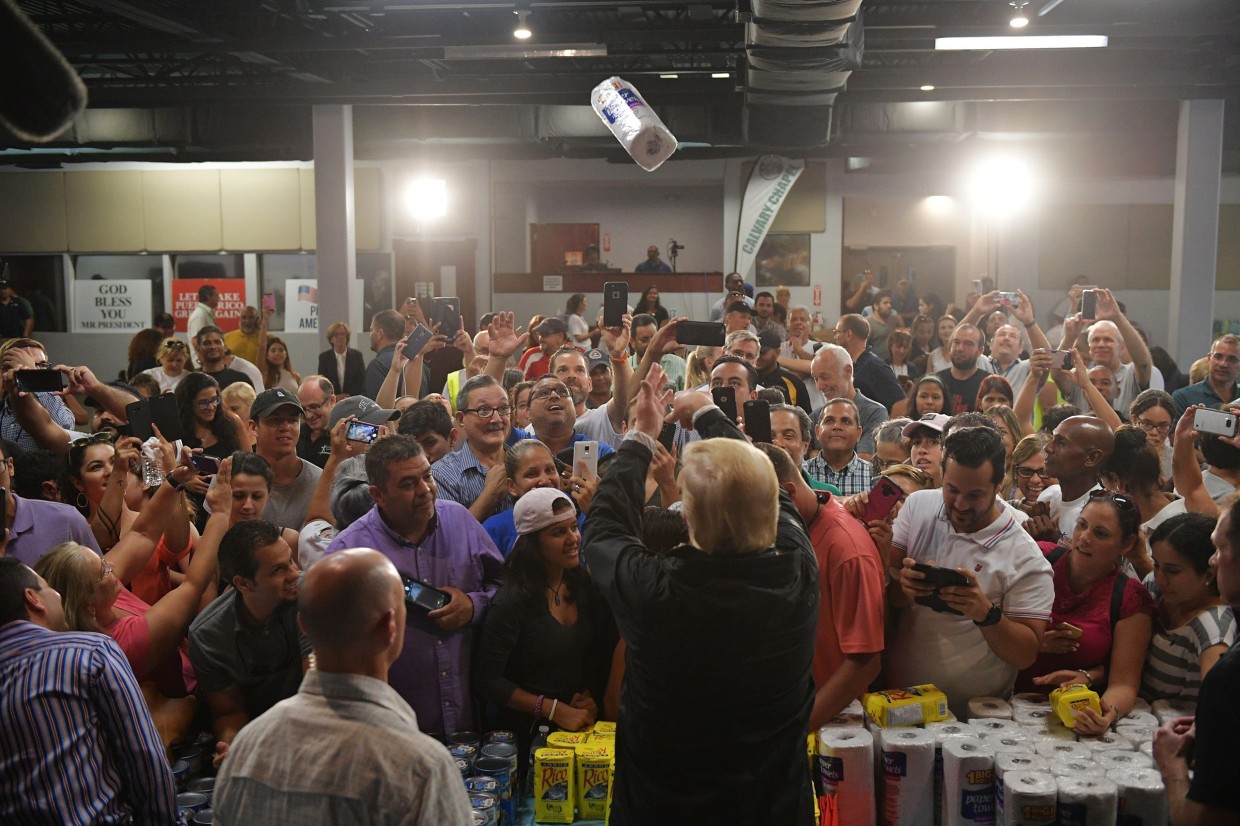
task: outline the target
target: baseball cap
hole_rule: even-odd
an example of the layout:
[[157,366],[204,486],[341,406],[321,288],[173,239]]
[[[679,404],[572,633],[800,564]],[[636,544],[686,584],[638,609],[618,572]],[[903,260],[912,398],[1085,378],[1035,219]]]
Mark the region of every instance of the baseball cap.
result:
[[[519,535],[527,535],[538,531],[548,526],[567,519],[576,517],[576,510],[570,498],[560,490],[553,488],[534,488],[521,496],[514,507],[513,516],[516,530]],[[562,498],[568,505],[568,509],[563,509],[558,513],[554,513],[554,503]]]
[[256,421],[268,416],[275,412],[278,408],[286,405],[293,406],[299,414],[303,414],[304,410],[296,396],[284,388],[267,389],[258,394],[251,406],[250,413],[251,420]]
[[766,330],[758,334],[761,350],[764,351],[780,349],[782,344],[780,336],[775,332],[771,330]]
[[905,438],[910,438],[913,432],[920,427],[925,427],[941,434],[951,417],[941,413],[926,413],[919,420],[913,421],[903,427],[902,433]]
[[401,414],[399,410],[381,408],[376,402],[364,396],[357,395],[349,397],[336,403],[332,408],[329,418],[329,430],[335,426],[340,420],[348,418],[355,418],[369,424],[382,425],[394,419],[399,418]]
[[10,287],[11,285],[7,278],[0,278],[0,288]]
[[609,356],[598,348],[592,348],[586,352],[585,357],[588,364],[588,372],[592,372],[595,367],[600,366],[610,366]]
[[566,323],[561,319],[557,317],[551,317],[546,319],[533,329],[533,332],[540,334],[554,334],[556,333],[567,334],[567,329]]

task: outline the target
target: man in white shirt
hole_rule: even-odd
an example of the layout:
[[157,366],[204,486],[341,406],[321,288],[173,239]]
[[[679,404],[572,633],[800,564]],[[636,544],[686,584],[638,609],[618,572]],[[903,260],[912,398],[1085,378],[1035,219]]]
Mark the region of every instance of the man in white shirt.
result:
[[735,301],[742,301],[752,308],[755,302],[744,293],[744,278],[738,273],[732,272],[725,279],[725,296],[719,300],[710,308],[708,320],[717,322],[723,318],[726,307]]
[[198,297],[199,303],[188,319],[187,326],[187,335],[190,341],[195,341],[199,330],[208,326],[218,326],[214,311],[219,301],[219,295],[216,287],[212,285],[204,285],[198,289]]
[[[947,694],[951,709],[958,717],[967,713],[967,701],[976,696],[1009,696],[1018,671],[1033,664],[1055,600],[1051,569],[1036,543],[1020,526],[1016,511],[998,496],[1005,468],[1005,448],[999,433],[986,427],[961,428],[946,438],[943,448],[943,488],[914,492],[906,500],[893,525],[892,547],[905,558],[888,592],[890,605],[897,610],[895,632],[888,645],[888,683],[896,687],[932,683]],[[919,563],[954,570],[967,584],[936,588],[913,566]],[[913,600],[935,596],[941,601],[936,609]]]

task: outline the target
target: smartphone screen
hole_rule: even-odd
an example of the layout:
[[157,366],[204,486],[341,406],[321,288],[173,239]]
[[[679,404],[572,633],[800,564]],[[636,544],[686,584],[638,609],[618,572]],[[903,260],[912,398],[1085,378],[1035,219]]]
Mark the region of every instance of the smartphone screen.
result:
[[346,432],[346,439],[369,444],[374,442],[379,433],[379,426],[356,420],[351,422],[347,425]]
[[769,402],[760,399],[745,401],[743,406],[745,431],[754,443],[770,443],[772,436]]
[[450,341],[461,327],[460,310],[460,301],[458,297],[436,297],[434,301],[437,319],[440,325],[437,332],[441,335],[446,335]]
[[59,371],[51,369],[16,370],[15,378],[19,389],[28,392],[57,392],[65,389],[64,374]]
[[441,608],[449,602],[448,595],[444,592],[406,576],[402,576],[406,602],[429,611]]
[[738,414],[738,410],[736,402],[736,392],[734,387],[719,387],[717,388],[712,388],[711,393],[714,402],[733,423],[737,422]]
[[605,282],[604,287],[603,323],[604,327],[620,327],[623,322],[623,315],[627,311],[628,297],[628,282]]
[[675,422],[666,422],[663,426],[658,440],[669,452],[673,450],[674,439],[676,427]]
[[1083,290],[1081,297],[1081,318],[1085,320],[1094,320],[1096,317],[1096,305],[1097,295],[1094,290]]
[[264,293],[262,297],[262,305],[264,310],[269,310],[274,312],[276,308],[275,296],[274,293]]
[[424,325],[420,324],[409,334],[403,354],[408,359],[413,359],[420,353],[433,337],[432,331]]
[[191,463],[198,472],[203,475],[213,475],[217,473],[219,469],[219,460],[204,454],[192,454],[190,458]]
[[1074,356],[1072,351],[1062,350],[1052,351],[1053,359],[1051,365],[1051,369],[1070,370],[1074,369]]

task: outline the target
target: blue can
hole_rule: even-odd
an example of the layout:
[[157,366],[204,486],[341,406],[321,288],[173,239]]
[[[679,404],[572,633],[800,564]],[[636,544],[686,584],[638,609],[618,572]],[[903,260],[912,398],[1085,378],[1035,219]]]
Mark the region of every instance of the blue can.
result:
[[513,777],[517,776],[519,763],[517,745],[510,743],[493,743],[488,745],[484,745],[481,750],[481,756],[486,757],[492,757],[506,759],[510,765],[510,772]]
[[171,768],[176,785],[179,787],[183,786],[187,779],[190,771],[190,766],[187,761],[178,759],[173,762]]
[[187,785],[187,791],[199,793],[205,795],[208,799],[208,803],[213,797],[214,788],[216,779],[213,777],[204,777],[191,780]]
[[469,796],[471,808],[475,811],[484,813],[487,818],[485,822],[487,826],[498,826],[499,818],[499,801],[495,795],[473,791]]
[[449,746],[449,750],[452,757],[458,759],[462,759],[472,765],[478,755],[478,751],[475,746],[468,744],[454,744]]
[[490,776],[474,775],[465,779],[465,784],[467,792],[480,792],[494,795],[498,797],[500,792],[500,785],[496,778]]
[[502,813],[501,823],[508,824],[515,824],[515,804],[512,787],[512,771],[510,763],[507,759],[500,757],[481,756],[475,761],[474,768],[475,773],[482,776],[494,778],[500,787],[499,794],[499,802]]
[[480,747],[482,741],[482,737],[478,732],[468,731],[454,732],[446,737],[446,744],[450,746],[461,744],[471,745],[476,749]]
[[496,730],[487,733],[483,739],[483,744],[488,745],[495,743],[511,743],[515,745],[517,742],[517,738],[515,732],[508,730]]
[[176,803],[179,813],[188,816],[207,808],[209,802],[207,797],[202,794],[194,792],[185,792],[177,795],[176,799]]
[[209,809],[204,809],[194,814],[192,822],[193,826],[208,826],[213,823],[213,810]]

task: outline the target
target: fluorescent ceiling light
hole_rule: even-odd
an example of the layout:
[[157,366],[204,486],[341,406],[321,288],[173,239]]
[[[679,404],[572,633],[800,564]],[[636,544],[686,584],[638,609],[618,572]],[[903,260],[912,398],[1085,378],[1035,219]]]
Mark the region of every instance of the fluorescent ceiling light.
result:
[[444,47],[444,55],[446,59],[509,59],[575,57],[607,57],[607,49],[605,45],[583,44],[569,44],[552,47],[541,47],[513,44],[508,45],[456,46]]
[[935,50],[1009,50],[1032,49],[1097,48],[1107,47],[1109,38],[1104,35],[1018,35],[1012,36],[959,37],[945,37],[935,38]]
[[662,79],[678,79],[680,75],[673,73],[667,73],[665,74],[661,74],[658,76]]
[[717,79],[726,79],[731,77],[730,73],[726,72],[717,72],[711,74],[711,77]]
[[920,89],[922,91],[934,91],[936,86],[927,84],[921,86]]

